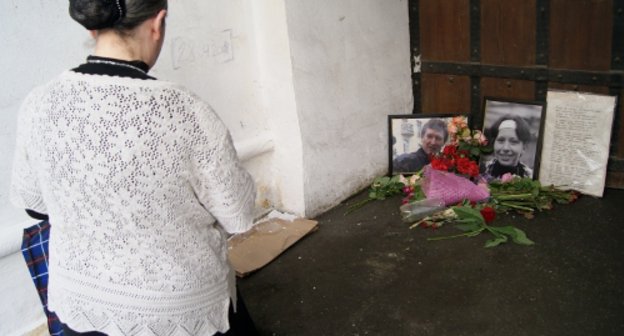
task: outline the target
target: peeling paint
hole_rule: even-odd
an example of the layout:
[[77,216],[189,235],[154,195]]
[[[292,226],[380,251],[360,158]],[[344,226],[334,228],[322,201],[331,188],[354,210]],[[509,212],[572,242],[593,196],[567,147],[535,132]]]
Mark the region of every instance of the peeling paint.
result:
[[420,73],[421,71],[421,54],[414,56],[414,67],[413,72],[416,73]]

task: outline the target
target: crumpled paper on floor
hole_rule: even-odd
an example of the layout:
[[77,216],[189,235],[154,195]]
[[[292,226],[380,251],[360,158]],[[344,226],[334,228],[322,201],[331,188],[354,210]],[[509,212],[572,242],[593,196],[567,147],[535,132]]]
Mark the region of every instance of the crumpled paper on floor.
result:
[[237,276],[243,277],[265,266],[276,258],[287,249],[305,236],[314,231],[318,228],[318,222],[316,221],[299,218],[290,219],[282,216],[280,219],[279,216],[270,218],[257,224],[247,232],[232,236],[228,241],[229,259],[232,266],[236,272]]

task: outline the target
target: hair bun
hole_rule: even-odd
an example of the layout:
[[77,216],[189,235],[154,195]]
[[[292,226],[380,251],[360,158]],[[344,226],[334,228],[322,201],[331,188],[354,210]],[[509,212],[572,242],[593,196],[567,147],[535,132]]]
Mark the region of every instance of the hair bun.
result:
[[112,27],[123,17],[125,10],[124,5],[124,1],[114,0],[69,0],[69,14],[73,19],[89,30],[98,30]]

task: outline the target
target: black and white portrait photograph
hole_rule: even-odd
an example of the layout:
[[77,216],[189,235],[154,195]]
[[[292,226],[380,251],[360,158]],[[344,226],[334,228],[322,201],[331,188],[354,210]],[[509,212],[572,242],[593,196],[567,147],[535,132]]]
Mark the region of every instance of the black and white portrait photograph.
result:
[[522,177],[536,178],[539,155],[541,133],[544,110],[543,103],[531,102],[511,101],[486,97],[484,101],[484,120],[483,131],[493,149],[492,154],[482,157],[480,165],[482,174],[495,178],[499,178],[508,173]]
[[425,114],[427,115],[393,115],[389,116],[390,153],[390,172],[392,175],[399,174],[412,174],[418,172],[426,165],[430,163],[430,155],[438,153],[442,150],[443,146],[448,143],[449,139],[448,125],[453,116],[447,114],[441,115]]

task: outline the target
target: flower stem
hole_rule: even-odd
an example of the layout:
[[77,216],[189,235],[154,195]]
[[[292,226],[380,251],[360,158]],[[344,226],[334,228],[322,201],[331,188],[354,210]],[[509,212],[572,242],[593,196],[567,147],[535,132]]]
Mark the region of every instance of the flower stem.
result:
[[533,198],[533,194],[529,193],[524,193],[526,194],[521,194],[501,195],[497,195],[493,196],[496,200],[500,201],[513,200],[529,200]]
[[343,214],[346,215],[362,207],[367,203],[373,200],[372,198],[368,198],[363,200],[362,200],[355,203],[349,206],[347,211]]
[[534,210],[533,208],[517,205],[507,202],[501,202],[500,205],[512,208],[519,210],[533,212]]
[[485,229],[484,227],[474,231],[466,232],[459,234],[450,236],[432,237],[431,237],[426,240],[431,241],[444,240],[458,238],[463,237],[476,236]]

